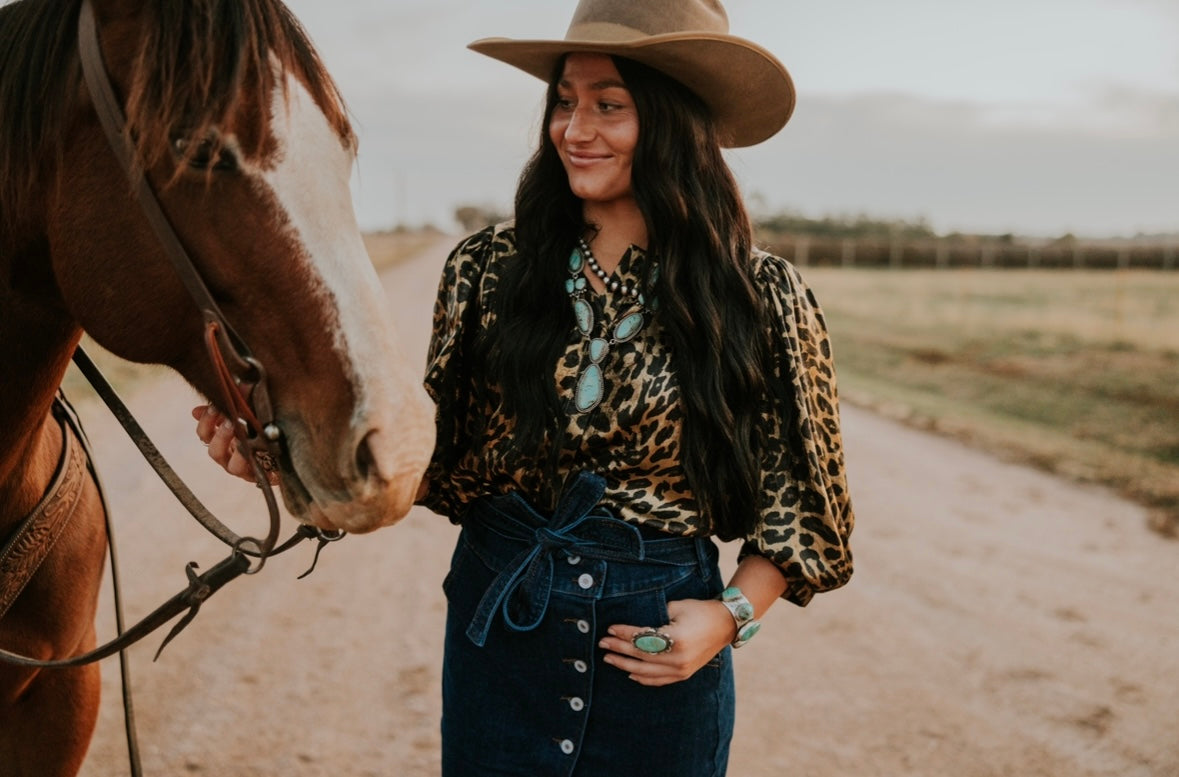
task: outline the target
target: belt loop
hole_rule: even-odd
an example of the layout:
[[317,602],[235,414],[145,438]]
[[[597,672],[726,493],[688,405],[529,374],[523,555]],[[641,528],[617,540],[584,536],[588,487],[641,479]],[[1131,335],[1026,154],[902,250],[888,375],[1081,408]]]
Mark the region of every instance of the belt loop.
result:
[[700,577],[707,582],[711,576],[712,566],[709,556],[708,549],[711,543],[708,537],[698,537],[695,542],[695,546],[699,568]]

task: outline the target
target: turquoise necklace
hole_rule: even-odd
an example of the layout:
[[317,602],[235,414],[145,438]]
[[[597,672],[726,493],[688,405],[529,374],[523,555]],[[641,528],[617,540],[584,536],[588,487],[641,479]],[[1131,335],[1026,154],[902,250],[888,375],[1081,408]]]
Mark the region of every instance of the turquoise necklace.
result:
[[[645,296],[637,285],[633,287],[611,280],[602,269],[585,241],[580,238],[571,254],[568,265],[570,276],[566,281],[566,290],[570,297],[578,330],[588,343],[589,364],[585,366],[577,380],[574,395],[574,407],[578,413],[588,413],[598,406],[605,394],[605,383],[602,365],[614,345],[632,340],[645,325],[647,309]],[[634,307],[628,308],[615,323],[603,320],[603,336],[594,336],[595,318],[592,304],[585,298],[590,287],[583,271],[586,266],[599,277],[611,292],[620,292],[634,301]],[[652,289],[658,277],[658,267],[652,262],[647,287]],[[658,299],[653,299],[650,306],[652,312],[658,309]]]

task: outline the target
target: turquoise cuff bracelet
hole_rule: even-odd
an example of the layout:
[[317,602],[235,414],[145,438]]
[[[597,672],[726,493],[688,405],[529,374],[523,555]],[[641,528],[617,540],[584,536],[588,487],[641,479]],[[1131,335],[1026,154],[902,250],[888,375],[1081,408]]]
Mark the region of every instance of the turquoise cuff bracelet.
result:
[[736,636],[730,645],[734,648],[742,647],[752,639],[761,628],[760,622],[754,619],[754,607],[737,586],[731,586],[723,590],[718,599],[728,609],[733,617],[737,627]]

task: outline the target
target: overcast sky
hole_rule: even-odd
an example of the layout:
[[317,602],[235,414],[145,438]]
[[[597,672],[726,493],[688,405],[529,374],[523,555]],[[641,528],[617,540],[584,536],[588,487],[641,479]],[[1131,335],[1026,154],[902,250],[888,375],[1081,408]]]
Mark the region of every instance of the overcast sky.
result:
[[[730,152],[729,160],[753,206],[764,211],[792,210],[810,216],[866,214],[884,218],[927,219],[936,230],[1106,236],[1179,231],[1179,0],[727,0],[731,29],[773,51],[791,71],[800,97],[793,119],[778,136],[753,149]],[[488,36],[562,38],[576,2],[568,0],[288,0],[322,52],[356,118],[361,144],[355,187],[358,214],[365,229],[430,222],[449,229],[456,204],[510,205],[518,172],[537,139],[542,82],[464,48],[473,39]]]

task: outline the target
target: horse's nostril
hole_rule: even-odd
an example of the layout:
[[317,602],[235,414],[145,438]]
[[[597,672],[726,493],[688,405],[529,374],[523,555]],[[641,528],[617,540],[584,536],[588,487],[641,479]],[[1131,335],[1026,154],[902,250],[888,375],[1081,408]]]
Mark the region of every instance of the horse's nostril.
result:
[[385,482],[391,481],[394,476],[394,453],[390,447],[387,436],[377,429],[373,429],[364,435],[357,448],[355,461],[358,475],[362,481],[377,480]]

